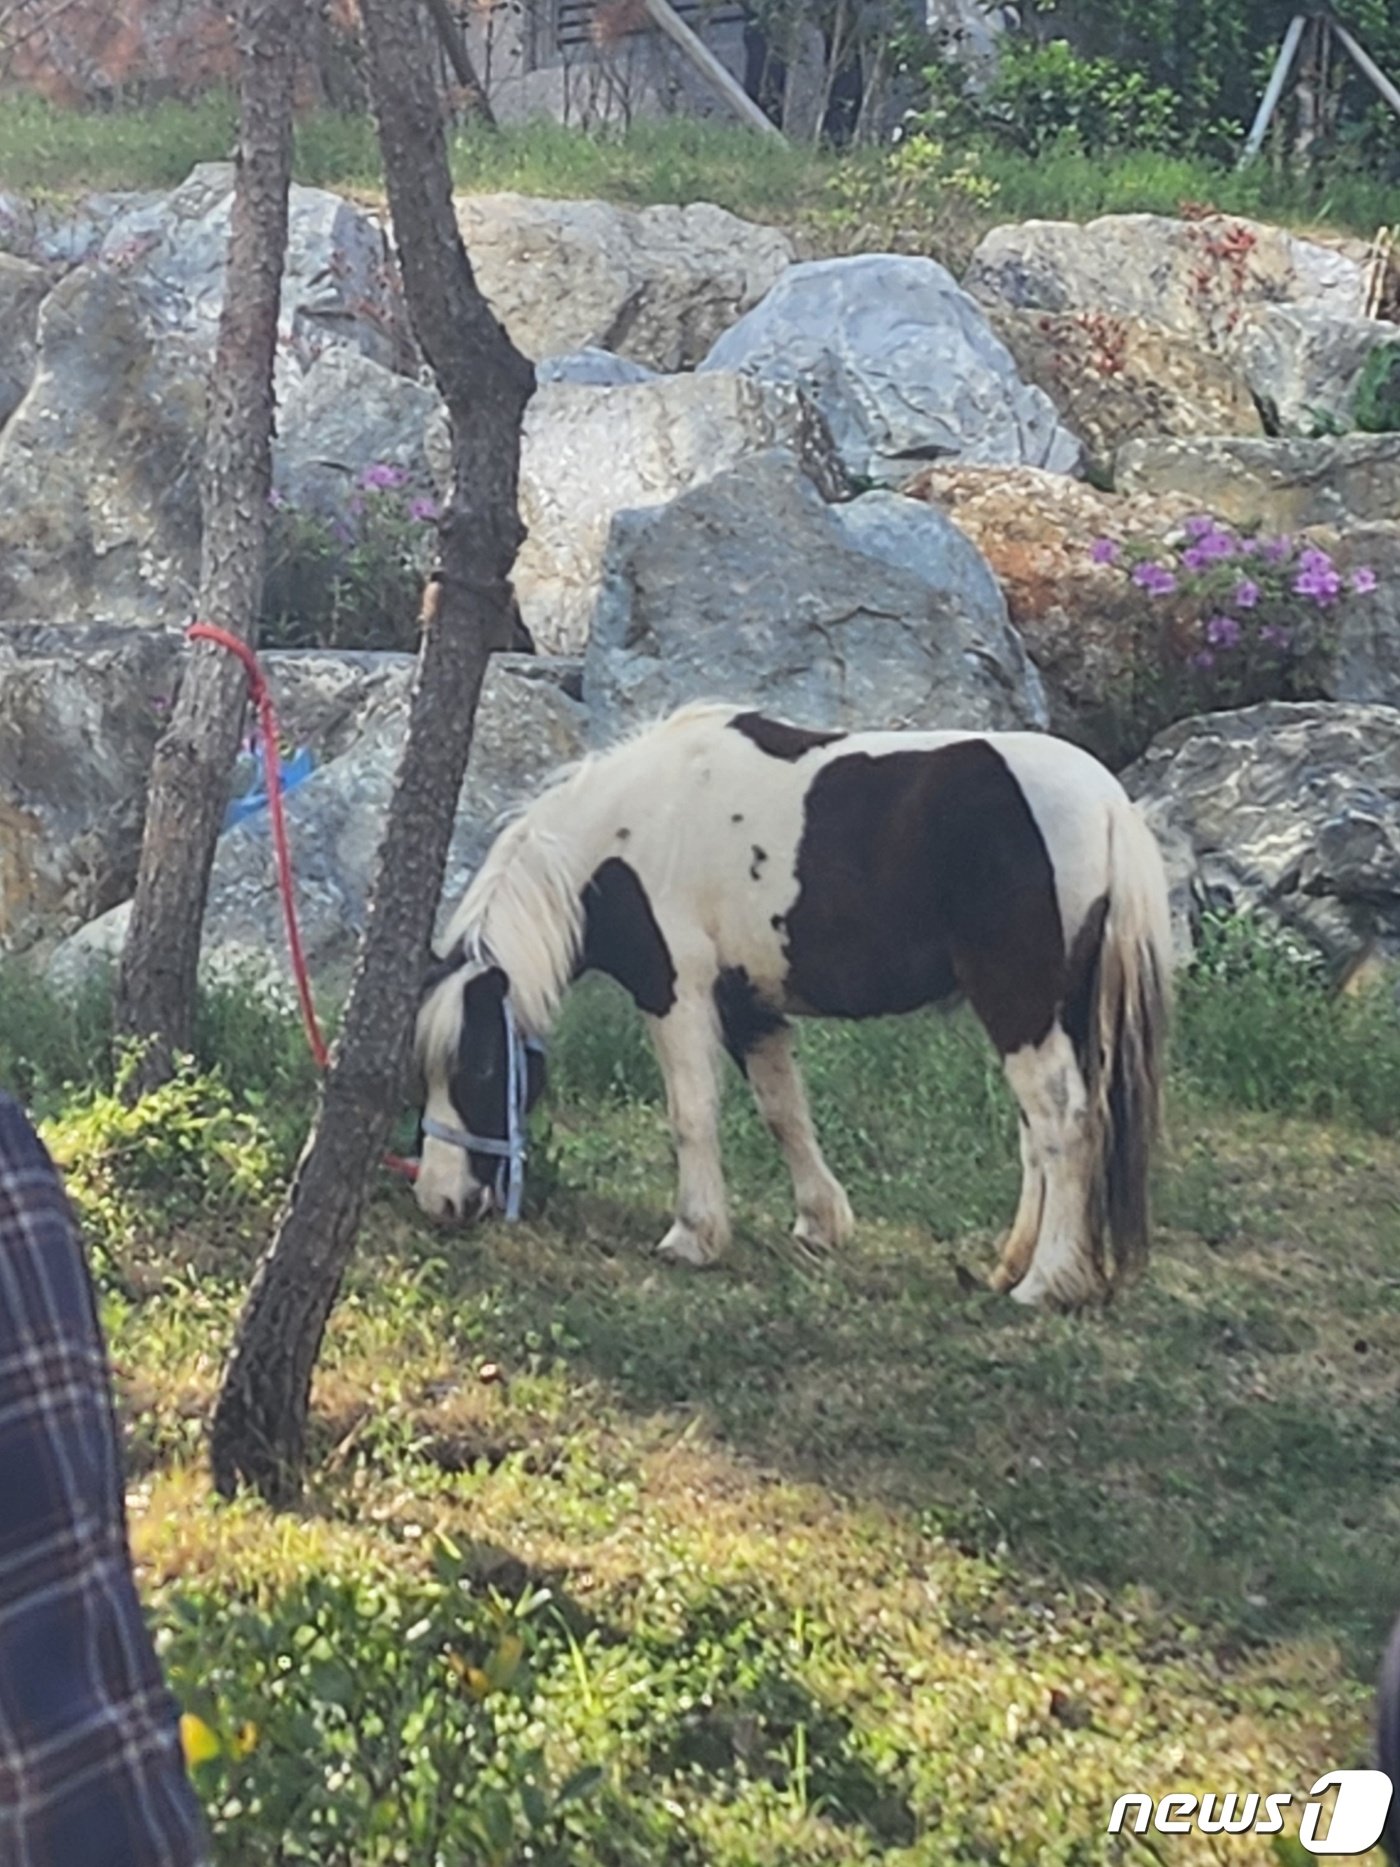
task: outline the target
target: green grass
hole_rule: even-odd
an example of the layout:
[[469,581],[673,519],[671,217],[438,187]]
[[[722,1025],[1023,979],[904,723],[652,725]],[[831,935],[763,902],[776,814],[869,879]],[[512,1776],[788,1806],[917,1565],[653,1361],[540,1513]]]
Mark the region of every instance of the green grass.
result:
[[[1365,1757],[1370,1677],[1396,1597],[1392,1559],[1400,1512],[1394,1424],[1400,1351],[1400,1143],[1394,1136],[1400,1023],[1389,1000],[1336,1001],[1285,944],[1232,923],[1215,929],[1182,995],[1170,1148],[1159,1175],[1160,1246],[1149,1277],[1102,1317],[1033,1318],[978,1286],[1014,1197],[1014,1127],[983,1039],[960,1017],[804,1030],[803,1050],[819,1124],[863,1221],[853,1246],[817,1271],[791,1258],[784,1174],[734,1080],[724,1132],[738,1238],[726,1266],[704,1277],[663,1270],[646,1253],[666,1225],[672,1169],[655,1068],[629,1007],[602,985],[575,993],[557,1038],[524,1225],[460,1237],[427,1229],[399,1186],[377,1193],[317,1371],[306,1506],[290,1516],[210,1499],[202,1423],[311,1095],[291,1025],[233,992],[209,1002],[201,1019],[205,1067],[132,1112],[113,1101],[101,1008],[57,1007],[12,970],[0,974],[1,1078],[23,1067],[92,1238],[127,1433],[135,1549],[171,1679],[208,1755],[196,1767],[222,1867],[540,1862],[549,1867],[784,1867],[881,1861],[891,1867],[1081,1867],[1141,1859],[1139,1843],[1102,1833],[1123,1789],[1297,1787]],[[1259,1860],[1259,1844],[1180,1839],[1172,1861]]]
[[[1173,214],[1187,201],[1301,225],[1330,225],[1368,235],[1394,216],[1394,190],[1340,166],[1307,183],[1276,174],[1263,163],[1242,174],[1205,160],[1138,153],[1088,157],[1068,147],[1034,158],[994,147],[948,151],[952,170],[971,156],[975,171],[994,187],[990,201],[938,171],[916,202],[887,179],[879,151],[832,155],[719,124],[674,120],[638,124],[626,135],[591,135],[544,123],[490,133],[459,129],[450,146],[454,178],[463,191],[513,190],[536,195],[605,199],[636,205],[713,201],[744,216],[789,227],[807,252],[888,245],[932,251],[960,266],[985,228],[1004,220],[1035,217],[1087,219],[1099,213],[1142,210]],[[55,197],[83,189],[165,189],[183,179],[195,162],[229,157],[236,112],[226,96],[119,111],[76,112],[14,94],[0,99],[0,179],[7,190]],[[304,182],[376,199],[383,193],[376,139],[369,118],[321,112],[304,114],[298,128],[296,174]]]

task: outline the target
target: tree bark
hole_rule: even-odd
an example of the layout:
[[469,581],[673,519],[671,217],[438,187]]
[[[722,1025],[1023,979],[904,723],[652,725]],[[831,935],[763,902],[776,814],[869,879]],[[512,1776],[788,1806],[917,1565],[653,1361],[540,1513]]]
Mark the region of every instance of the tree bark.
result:
[[486,127],[497,128],[496,121],[485,86],[478,77],[464,36],[447,0],[425,0],[441,44],[465,97],[469,109]]
[[389,1131],[409,1049],[422,965],[438,900],[487,653],[509,644],[514,603],[508,578],[523,534],[516,511],[520,426],[535,376],[481,298],[457,229],[425,17],[416,0],[361,0],[371,87],[407,301],[419,340],[447,403],[452,429],[453,481],[440,529],[440,568],[429,588],[406,741],[387,820],[357,968],[314,1128],[243,1313],[212,1421],[211,1455],[215,1486],[226,1495],[247,1480],[273,1503],[290,1503],[299,1495],[311,1382],[325,1327],[351,1252],[368,1188]]
[[[261,594],[270,480],[274,358],[287,233],[295,87],[309,0],[241,0],[237,20],[242,72],[240,125],[224,300],[209,388],[202,496],[203,533],[197,614],[203,619],[251,641],[255,635]],[[136,893],[118,980],[117,1031],[145,1043],[132,1094],[169,1079],[177,1053],[191,1048],[202,925],[212,865],[242,720],[245,676],[232,657],[208,645],[193,650],[172,719],[155,753]]]

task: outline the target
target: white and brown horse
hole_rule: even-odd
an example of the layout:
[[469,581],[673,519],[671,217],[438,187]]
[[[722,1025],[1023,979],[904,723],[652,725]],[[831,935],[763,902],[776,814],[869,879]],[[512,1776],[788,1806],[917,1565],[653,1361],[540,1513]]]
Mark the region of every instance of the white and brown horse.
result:
[[867,1018],[966,997],[990,1034],[1021,1112],[1021,1198],[992,1283],[1024,1302],[1071,1306],[1103,1295],[1113,1275],[1144,1257],[1148,1242],[1147,1170],[1158,1118],[1171,959],[1164,869],[1154,840],[1116,780],[1086,752],[1043,734],[939,732],[834,733],[797,728],[733,706],[694,705],[563,775],[500,834],[454,916],[419,1012],[417,1043],[426,1094],[418,1202],[430,1216],[459,1222],[518,1198],[524,1118],[543,1080],[537,1052],[573,979],[590,968],[612,975],[646,1015],[664,1075],[680,1176],[675,1218],[658,1249],[670,1259],[705,1265],[724,1251],[729,1229],[718,1139],[720,1044],[742,1068],[793,1175],[799,1242],[813,1250],[839,1247],[853,1228],[848,1198],[821,1156],[793,1052],[789,1015]]

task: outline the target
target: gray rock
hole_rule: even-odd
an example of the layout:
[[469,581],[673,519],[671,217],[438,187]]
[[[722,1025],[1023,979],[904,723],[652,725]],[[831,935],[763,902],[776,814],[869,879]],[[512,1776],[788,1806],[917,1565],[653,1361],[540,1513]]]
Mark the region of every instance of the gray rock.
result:
[[632,209],[602,202],[546,200],[511,194],[464,196],[456,201],[458,221],[481,289],[520,349],[531,358],[549,357],[588,346],[611,351],[666,372],[689,368],[699,361],[720,333],[759,300],[794,258],[792,244],[780,230],[747,222],[710,203]]
[[1375,572],[1377,588],[1368,594],[1355,594],[1348,588],[1328,617],[1333,640],[1323,684],[1333,699],[1400,707],[1400,523],[1359,526],[1349,529],[1332,543],[1333,559],[1348,576],[1364,568]]
[[1310,434],[1319,415],[1350,427],[1356,386],[1372,352],[1382,344],[1400,344],[1400,330],[1392,323],[1339,314],[1316,306],[1266,305],[1254,308],[1242,322],[1233,346],[1234,356],[1253,396],[1274,413],[1280,432],[1287,434]]
[[[407,715],[407,679],[386,686],[360,716],[354,742],[287,797],[286,810],[295,871],[300,932],[313,978],[321,995],[332,998],[348,988],[384,822],[399,761]],[[448,860],[442,916],[448,915],[491,841],[502,812],[535,790],[558,765],[578,756],[583,747],[582,709],[568,691],[577,674],[571,666],[526,657],[496,656],[489,663],[462,797],[462,808]],[[288,995],[292,989],[266,813],[229,831],[218,844],[205,923],[201,965],[209,975],[253,980]],[[51,957],[50,977],[63,986],[115,958],[124,938],[130,907],[125,902],[63,943]]]
[[536,364],[537,384],[564,382],[597,386],[638,383],[656,379],[657,372],[640,363],[597,347],[587,346],[568,353],[544,358]]
[[1385,522],[1400,512],[1400,435],[1355,435],[1313,440],[1229,438],[1138,440],[1125,445],[1116,456],[1115,482],[1119,491],[1132,494],[1190,493],[1204,510],[1238,525],[1257,525],[1285,534],[1313,526]]
[[[789,448],[828,498],[843,490],[842,476],[823,423],[809,399],[796,389],[728,375],[680,375],[609,388],[557,382],[540,388],[527,409],[522,438],[520,509],[528,530],[512,576],[521,613],[538,647],[554,654],[581,654],[587,642],[601,584],[603,559],[612,520],[620,510],[655,507],[746,458],[775,445]],[[434,433],[434,456],[441,474],[445,468],[446,434],[440,423]]]
[[[406,367],[414,352],[395,267],[383,229],[369,214],[329,191],[293,185],[290,198],[288,243],[279,322],[279,376],[283,388],[330,346],[350,347],[391,369]],[[195,339],[207,353],[213,351],[222,307],[234,177],[232,163],[199,164],[181,186],[167,195],[144,199],[116,217],[100,243],[99,263],[149,286],[167,327]]]
[[75,197],[32,200],[0,191],[0,250],[46,266],[65,268],[94,260],[109,229],[120,216],[167,198],[163,193],[151,191],[92,191]]
[[753,457],[655,511],[622,513],[614,523],[583,677],[594,740],[605,740],[686,700],[705,697],[744,700],[805,724],[1009,727],[1045,724],[1044,696],[984,560],[952,522],[929,508],[878,493],[847,506],[827,506],[788,453],[776,451]]
[[40,308],[51,282],[46,268],[0,253],[0,428],[8,421],[32,382],[38,351],[38,328]]
[[1400,957],[1400,710],[1380,706],[1279,702],[1191,719],[1169,728],[1122,778],[1162,840],[1177,900],[1271,916],[1317,946],[1340,973],[1369,954]]
[[849,474],[881,484],[898,485],[921,463],[942,459],[1046,466],[1066,473],[1078,469],[1081,450],[1044,393],[1023,383],[1009,354],[977,305],[942,266],[929,259],[874,254],[791,266],[760,305],[715,344],[700,370],[738,372],[808,388],[816,399]]
[[274,489],[297,508],[332,515],[342,513],[364,469],[378,462],[404,469],[413,484],[426,488],[431,481],[426,445],[426,428],[442,407],[437,391],[394,372],[351,348],[336,347],[317,357],[304,376],[289,387],[280,413],[274,451]]
[[163,631],[66,628],[0,628],[0,952],[19,952],[101,913],[130,890],[139,853],[147,773],[170,693],[179,639]]
[[147,293],[106,269],[83,267],[68,275],[44,301],[39,326],[39,355],[32,387],[0,434],[0,616],[111,620],[152,625],[182,620],[190,613],[197,579],[200,528],[199,473],[204,412],[204,363],[185,340],[160,330]]
[[1268,225],[1222,216],[1186,221],[1146,213],[1103,216],[1086,224],[1037,220],[993,228],[978,245],[965,285],[978,299],[1020,310],[1104,312],[1143,319],[1187,336],[1208,349],[1228,349],[1242,318],[1252,305],[1270,303],[1312,305],[1339,316],[1354,316],[1360,309],[1367,253],[1364,240],[1340,240],[1325,245]]

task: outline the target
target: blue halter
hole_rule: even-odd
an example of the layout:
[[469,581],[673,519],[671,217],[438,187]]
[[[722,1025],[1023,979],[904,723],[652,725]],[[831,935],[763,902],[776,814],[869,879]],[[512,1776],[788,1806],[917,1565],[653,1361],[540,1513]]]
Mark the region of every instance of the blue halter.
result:
[[425,1135],[463,1150],[493,1156],[498,1162],[492,1191],[498,1207],[508,1222],[517,1222],[521,1215],[527,1147],[528,1054],[544,1055],[544,1043],[521,1032],[508,993],[503,1000],[507,1062],[506,1107],[507,1135],[503,1138],[478,1136],[423,1115],[421,1126]]

